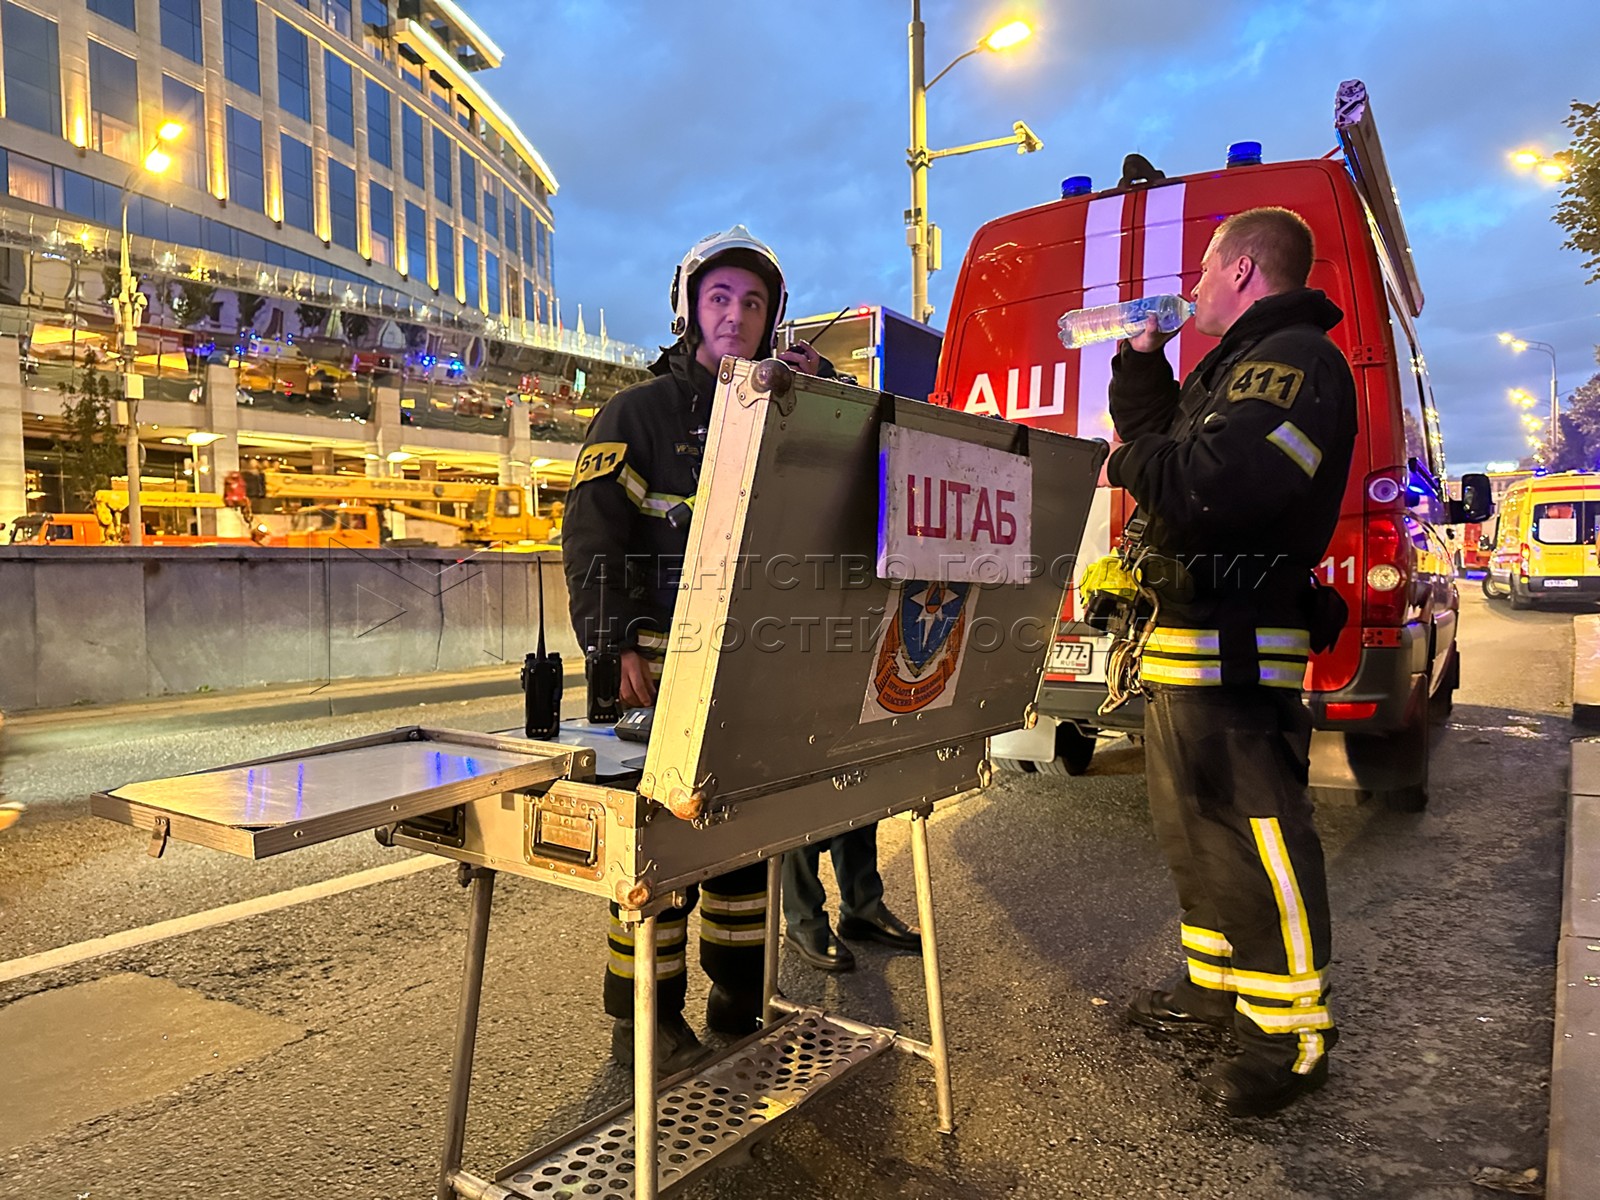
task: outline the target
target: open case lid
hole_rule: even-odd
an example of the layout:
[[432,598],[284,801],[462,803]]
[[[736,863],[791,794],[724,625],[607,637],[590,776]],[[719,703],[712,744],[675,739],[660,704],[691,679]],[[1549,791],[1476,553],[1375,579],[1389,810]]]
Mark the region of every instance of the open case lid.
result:
[[[757,364],[727,358],[722,365],[686,558],[640,792],[684,817],[825,779],[908,754],[940,752],[1020,725],[1036,691],[1107,446],[796,374],[776,359]],[[974,515],[986,506],[989,534],[1007,519],[1031,571],[1005,565],[1022,583],[975,583],[955,576],[973,573],[970,558],[950,555],[947,566],[925,569],[940,532],[971,532]],[[942,574],[946,578],[887,580],[878,573]],[[1004,520],[993,511],[1003,485],[1011,496]]]

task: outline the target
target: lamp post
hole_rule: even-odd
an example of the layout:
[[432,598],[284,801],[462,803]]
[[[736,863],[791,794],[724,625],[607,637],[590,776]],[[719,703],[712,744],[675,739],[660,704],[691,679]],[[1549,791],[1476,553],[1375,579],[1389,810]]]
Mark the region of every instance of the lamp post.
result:
[[927,302],[928,274],[938,267],[931,240],[938,230],[927,219],[927,171],[933,159],[1015,144],[1019,153],[1029,153],[1042,148],[1042,143],[1022,121],[1015,122],[1012,136],[932,152],[927,145],[926,116],[927,91],[963,59],[984,50],[998,51],[1013,46],[1030,37],[1031,29],[1019,20],[998,28],[947,65],[931,81],[925,82],[924,46],[926,30],[920,16],[920,0],[913,0],[912,20],[909,27],[910,82],[910,146],[907,159],[911,172],[911,208],[906,212],[907,240],[912,256],[912,284],[911,317],[925,323],[933,312]]
[[128,382],[131,377],[138,327],[148,299],[139,291],[131,270],[128,228],[128,208],[142,170],[158,176],[170,166],[171,159],[165,148],[183,133],[183,126],[176,121],[165,121],[158,129],[156,139],[144,157],[141,166],[131,171],[124,186],[121,210],[120,277],[119,293],[114,305],[120,328],[120,341],[124,381],[124,400],[128,414],[126,456],[128,480],[128,503],[126,520],[130,545],[142,546],[142,509],[140,499],[140,473],[137,410],[137,398],[132,395]]
[[1521,339],[1508,332],[1498,334],[1500,343],[1510,346],[1517,354],[1533,348],[1548,355],[1551,361],[1550,382],[1550,405],[1549,464],[1553,469],[1555,462],[1556,448],[1559,437],[1558,388],[1556,356],[1554,347],[1547,343]]
[[1530,148],[1524,148],[1512,152],[1509,157],[1514,166],[1524,170],[1531,170],[1545,180],[1552,183],[1562,182],[1570,178],[1572,171],[1572,161],[1570,151],[1558,151],[1548,156]]

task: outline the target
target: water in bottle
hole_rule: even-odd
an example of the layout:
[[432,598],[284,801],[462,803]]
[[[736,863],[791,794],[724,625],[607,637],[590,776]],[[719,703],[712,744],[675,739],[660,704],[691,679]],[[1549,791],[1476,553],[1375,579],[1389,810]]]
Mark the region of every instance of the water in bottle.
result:
[[1067,349],[1075,349],[1100,341],[1131,337],[1143,331],[1148,318],[1153,315],[1157,318],[1159,330],[1164,333],[1174,332],[1194,313],[1194,305],[1179,295],[1163,294],[1118,303],[1076,310],[1063,314],[1058,323],[1060,340]]

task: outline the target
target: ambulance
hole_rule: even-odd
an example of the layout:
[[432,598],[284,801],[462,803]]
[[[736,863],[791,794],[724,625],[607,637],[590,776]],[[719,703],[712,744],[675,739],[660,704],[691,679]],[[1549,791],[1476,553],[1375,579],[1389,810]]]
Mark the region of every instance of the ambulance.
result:
[[[1447,526],[1488,517],[1489,480],[1476,474],[1463,477],[1461,501],[1447,496],[1442,436],[1415,324],[1424,300],[1364,85],[1351,80],[1338,88],[1334,120],[1342,155],[1271,163],[1258,143],[1236,143],[1216,169],[1170,178],[1137,154],[1129,156],[1117,184],[1098,190],[1083,176],[1064,181],[1062,199],[988,222],[976,233],[958,277],[932,402],[1076,435],[1115,440],[1106,400],[1114,341],[1066,351],[1058,337],[1058,318],[1069,310],[1166,293],[1191,293],[1215,226],[1228,215],[1259,206],[1284,206],[1304,216],[1315,234],[1316,258],[1308,284],[1327,293],[1346,316],[1330,334],[1352,365],[1360,407],[1358,438],[1337,530],[1317,574],[1344,597],[1351,616],[1334,649],[1312,658],[1305,693],[1317,729],[1312,752],[1312,785],[1366,793],[1396,808],[1417,811],[1427,804],[1430,715],[1447,712],[1461,675],[1456,642],[1459,601]],[[1003,767],[1071,775],[1087,770],[1100,730],[1142,731],[1143,707],[1136,700],[1102,717],[1109,639],[1081,621],[1077,595],[1070,585],[1042,678],[1035,727],[995,739],[990,753]],[[1103,486],[1066,581],[1116,546],[1134,503],[1123,490]],[[1188,325],[1166,347],[1180,380],[1217,342]]]
[[1564,472],[1523,479],[1506,491],[1492,533],[1484,535],[1480,543],[1488,557],[1482,588],[1490,599],[1508,599],[1512,609],[1528,609],[1543,601],[1591,601],[1600,596],[1600,475],[1587,472]]

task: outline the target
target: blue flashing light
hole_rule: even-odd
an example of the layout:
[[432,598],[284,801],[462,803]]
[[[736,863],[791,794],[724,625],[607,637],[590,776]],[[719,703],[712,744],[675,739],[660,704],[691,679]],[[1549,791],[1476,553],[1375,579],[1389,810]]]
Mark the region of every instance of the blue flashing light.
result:
[[1241,166],[1261,164],[1263,148],[1261,143],[1256,141],[1242,141],[1231,144],[1228,148],[1226,165],[1230,168]]
[[1092,192],[1093,186],[1091,177],[1086,175],[1074,175],[1061,180],[1061,197],[1064,199]]

